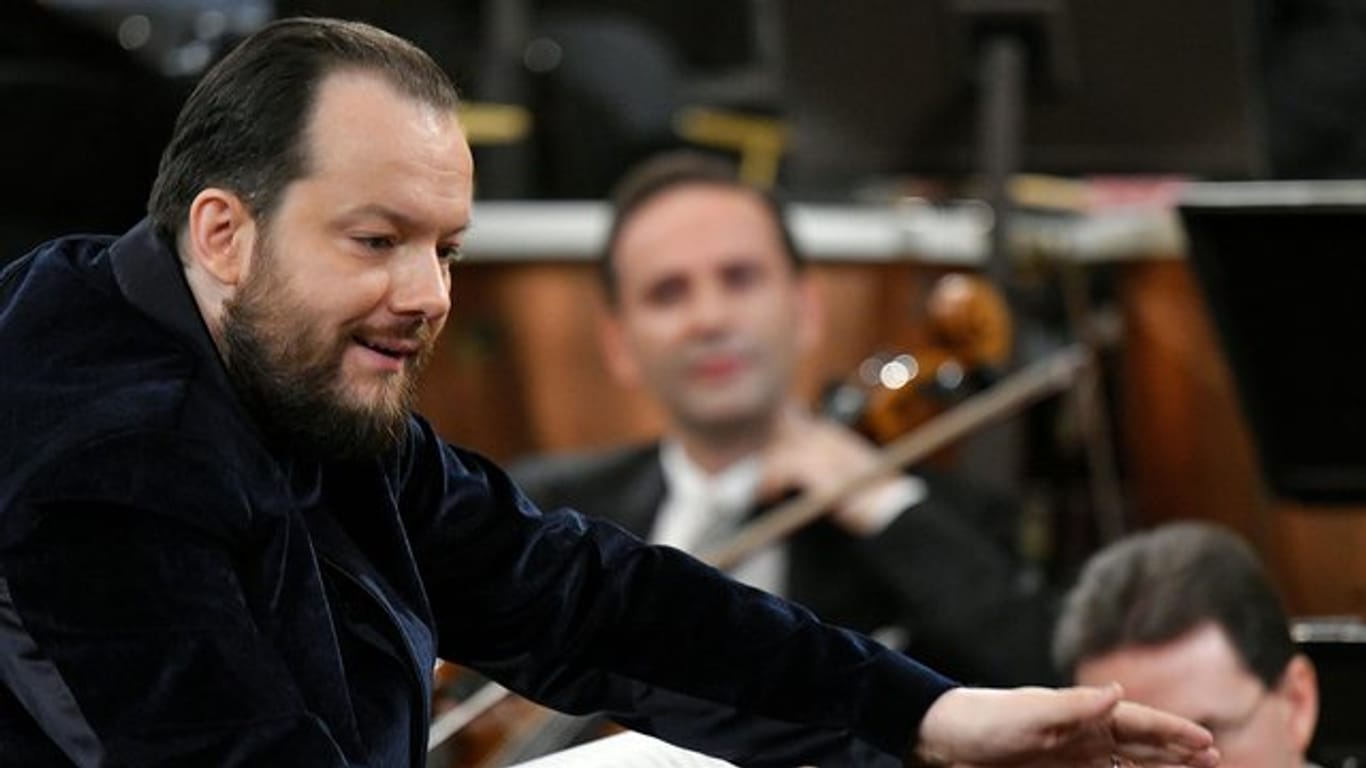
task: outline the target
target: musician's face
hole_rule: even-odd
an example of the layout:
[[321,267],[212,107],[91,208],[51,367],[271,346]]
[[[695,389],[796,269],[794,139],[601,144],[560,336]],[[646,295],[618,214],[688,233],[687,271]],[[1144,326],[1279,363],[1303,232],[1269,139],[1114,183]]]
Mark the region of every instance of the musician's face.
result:
[[1166,644],[1126,648],[1088,660],[1078,666],[1077,683],[1098,686],[1115,680],[1123,685],[1127,698],[1186,717],[1209,728],[1214,735],[1223,768],[1302,768],[1317,715],[1317,689],[1312,666],[1302,655],[1293,659],[1274,688],[1269,689],[1245,667],[1223,631],[1210,622]]
[[330,454],[367,454],[392,444],[404,429],[417,377],[450,310],[450,267],[470,212],[472,161],[456,117],[408,98],[374,75],[341,72],[323,81],[308,131],[309,167],[306,175],[290,184],[269,220],[258,229],[246,279],[225,307],[223,333],[232,377],[271,427],[285,430]]
[[764,429],[788,394],[801,354],[814,344],[816,322],[810,311],[812,289],[788,262],[778,230],[763,202],[747,191],[716,185],[692,184],[665,191],[636,210],[622,228],[613,262],[620,296],[610,324],[609,343],[617,370],[630,380],[641,380],[660,400],[677,426],[704,434]]

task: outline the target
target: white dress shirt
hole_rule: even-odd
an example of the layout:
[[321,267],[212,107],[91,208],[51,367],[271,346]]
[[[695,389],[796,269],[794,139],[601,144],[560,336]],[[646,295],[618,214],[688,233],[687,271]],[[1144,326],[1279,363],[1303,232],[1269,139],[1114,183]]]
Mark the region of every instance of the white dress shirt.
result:
[[[746,514],[753,508],[761,474],[761,465],[758,455],[734,463],[719,473],[711,474],[694,463],[677,441],[667,440],[661,444],[661,462],[666,485],[666,495],[650,535],[651,541],[698,554],[727,540],[745,521]],[[760,589],[781,595],[785,588],[787,557],[786,546],[778,545],[759,552],[732,570],[730,574],[738,580]]]
[[[651,541],[698,554],[728,540],[735,531],[745,523],[745,516],[754,506],[762,469],[760,458],[756,455],[737,462],[717,473],[709,473],[690,460],[680,442],[666,439],[661,445],[661,461],[667,492],[650,535]],[[905,476],[873,493],[863,493],[852,502],[869,506],[864,518],[876,521],[862,532],[873,536],[892,523],[902,511],[924,499],[926,493],[925,482],[918,477]],[[786,547],[780,544],[759,552],[731,571],[737,580],[778,595],[785,593],[788,557]]]

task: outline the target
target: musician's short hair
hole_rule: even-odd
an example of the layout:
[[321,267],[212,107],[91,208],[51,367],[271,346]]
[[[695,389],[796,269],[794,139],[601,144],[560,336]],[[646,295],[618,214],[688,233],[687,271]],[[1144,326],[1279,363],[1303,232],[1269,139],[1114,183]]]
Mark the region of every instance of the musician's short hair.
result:
[[147,208],[159,235],[171,244],[186,225],[190,204],[203,188],[220,187],[232,191],[246,202],[253,215],[268,221],[288,184],[308,173],[309,162],[306,130],[320,84],[329,75],[345,69],[377,73],[403,94],[437,108],[454,110],[458,104],[457,91],[445,73],[424,52],[406,40],[364,23],[316,18],[295,18],[273,22],[247,38],[210,70],[197,85],[179,114],[170,142],[164,150]]
[[1152,646],[1171,641],[1211,621],[1224,632],[1245,667],[1269,687],[1275,687],[1297,649],[1290,635],[1288,619],[1269,575],[1251,547],[1234,533],[1207,523],[1185,522],[1172,524],[1126,538],[1097,554],[1088,562],[1066,600],[1055,632],[1054,659],[1060,671],[1071,680],[1081,662],[1126,648]]
[[600,281],[609,302],[615,306],[618,299],[618,283],[614,265],[621,232],[634,215],[647,203],[670,191],[690,186],[714,186],[743,191],[753,195],[770,214],[786,256],[795,270],[803,268],[804,260],[796,245],[788,221],[786,206],[777,194],[746,183],[740,179],[736,165],[720,157],[695,150],[676,150],[658,155],[642,163],[626,173],[614,188],[612,195],[612,219],[606,243],[598,259]]

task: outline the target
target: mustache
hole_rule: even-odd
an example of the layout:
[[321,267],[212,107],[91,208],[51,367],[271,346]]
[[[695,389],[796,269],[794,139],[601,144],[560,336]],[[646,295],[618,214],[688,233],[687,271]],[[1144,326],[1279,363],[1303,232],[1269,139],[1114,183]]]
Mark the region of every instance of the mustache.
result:
[[385,343],[412,348],[404,363],[405,370],[412,380],[421,375],[437,352],[436,340],[440,326],[426,317],[381,324],[360,324],[337,337],[333,355],[338,361],[350,339],[368,339],[372,342]]
[[414,341],[424,346],[433,341],[436,335],[433,322],[427,318],[423,317],[383,325],[367,324],[357,325],[350,330],[351,334],[366,337],[373,337],[394,339],[406,341]]

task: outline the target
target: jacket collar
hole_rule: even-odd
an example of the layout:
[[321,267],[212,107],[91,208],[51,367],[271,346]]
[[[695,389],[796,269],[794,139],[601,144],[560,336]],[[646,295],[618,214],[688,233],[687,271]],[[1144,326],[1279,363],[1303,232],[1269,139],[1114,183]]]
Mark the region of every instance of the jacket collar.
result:
[[227,392],[233,392],[225,367],[191,292],[178,254],[158,237],[151,220],[145,218],[111,245],[109,255],[115,279],[124,297],[134,306],[187,343],[215,384]]
[[621,475],[610,479],[611,487],[603,495],[604,503],[595,508],[602,515],[614,520],[640,538],[648,537],[656,522],[657,516],[668,490],[665,475],[660,458],[660,443],[652,443],[645,446],[630,449],[624,454],[625,470]]

